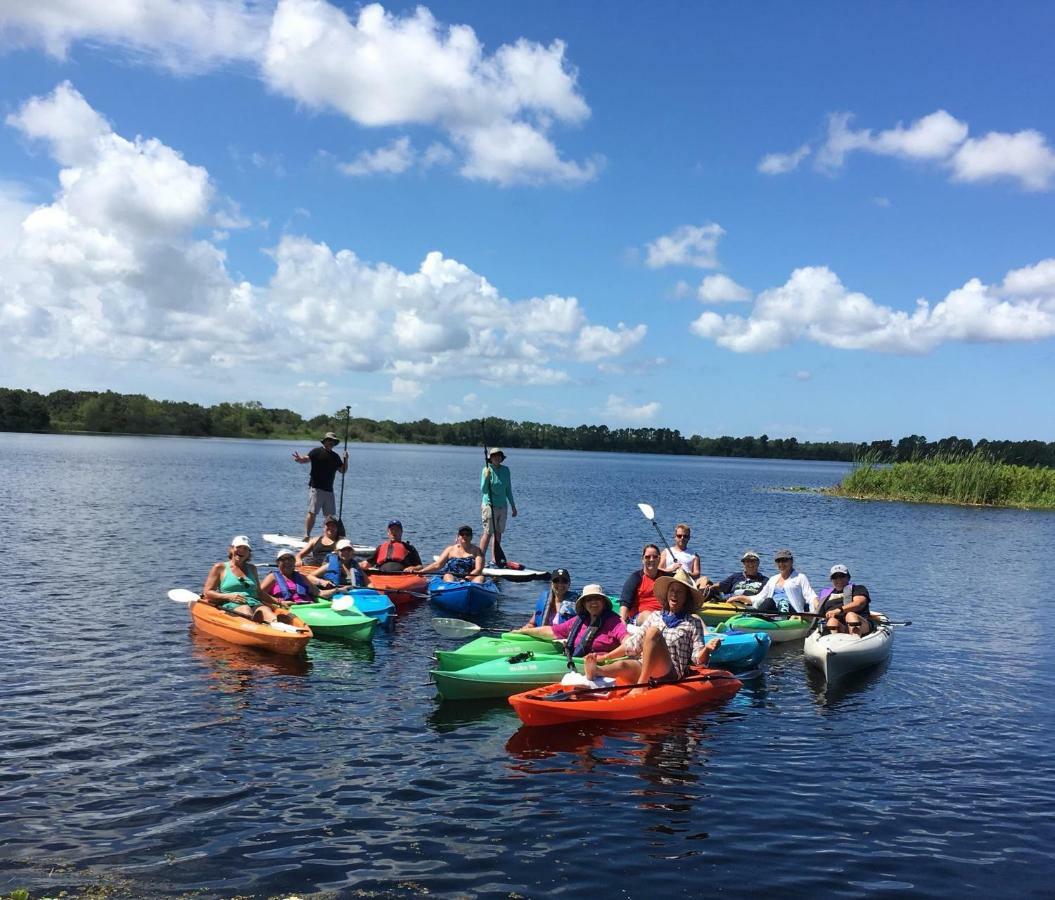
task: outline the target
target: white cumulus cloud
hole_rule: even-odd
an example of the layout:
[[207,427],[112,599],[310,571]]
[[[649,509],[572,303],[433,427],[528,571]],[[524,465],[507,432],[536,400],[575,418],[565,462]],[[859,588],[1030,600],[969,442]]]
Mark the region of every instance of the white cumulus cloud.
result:
[[346,248],[336,250],[301,235],[287,234],[269,252],[275,272],[264,284],[238,281],[230,275],[223,249],[196,236],[222,221],[233,227],[248,222],[233,202],[218,196],[208,172],[154,138],[124,138],[66,82],[49,95],[29,100],[7,118],[7,124],[30,140],[43,143],[60,168],[52,202],[33,207],[19,187],[0,182],[0,286],[0,326],[19,351],[35,358],[92,356],[96,358],[149,360],[206,371],[259,360],[288,367],[307,381],[316,361],[303,350],[327,338],[327,370],[382,372],[394,378],[392,394],[406,398],[427,381],[458,377],[505,384],[557,385],[569,381],[568,367],[624,352],[644,338],[645,326],[620,324],[616,329],[591,324],[577,298],[552,295],[515,300],[503,296],[485,277],[438,251],[427,253],[417,270],[403,271],[384,262],[368,263]]
[[705,277],[697,289],[697,296],[701,301],[710,303],[739,302],[750,300],[752,296],[751,291],[737,283],[727,275],[719,273]]
[[[901,353],[925,353],[946,342],[1012,342],[1037,340],[1055,336],[1055,291],[1045,277],[1045,263],[1009,274],[1003,287],[984,285],[978,278],[971,279],[933,306],[921,298],[910,313],[878,304],[864,294],[847,290],[835,273],[825,267],[797,268],[784,285],[761,292],[747,317],[705,312],[689,326],[694,333],[734,352],[763,352],[780,349],[802,340],[840,349]],[[1026,283],[1035,283],[1041,289],[1024,299],[1006,299],[1003,295]]]
[[351,176],[363,176],[377,173],[390,174],[400,174],[412,166],[416,157],[408,137],[401,137],[394,140],[385,146],[373,151],[363,151],[351,162],[338,164],[338,169],[345,174]]
[[714,268],[718,265],[717,256],[717,245],[719,240],[725,233],[724,229],[716,223],[709,223],[702,226],[684,225],[646,245],[646,265],[651,268],[659,268],[672,265],[691,266],[702,268]]
[[[1037,130],[1029,129],[1011,133],[992,131],[979,138],[969,137],[969,124],[940,109],[907,124],[900,123],[886,130],[858,129],[851,127],[853,115],[844,111],[829,115],[827,137],[815,156],[815,168],[830,174],[842,168],[851,153],[862,152],[936,164],[949,173],[954,181],[975,182],[1005,179],[1017,182],[1026,191],[1042,191],[1050,189],[1055,181],[1055,154],[1044,135]],[[801,160],[794,155],[769,154],[759,165],[759,170],[772,175],[794,170]],[[809,148],[805,144],[796,154]]]
[[[578,126],[591,115],[561,40],[544,44],[520,38],[487,52],[471,26],[441,24],[424,5],[403,14],[389,12],[376,2],[359,7],[353,15],[327,0],[279,0],[274,5],[253,0],[108,0],[101,2],[42,0],[26,3],[0,2],[0,38],[8,43],[42,47],[60,57],[77,41],[115,46],[143,59],[189,73],[233,62],[255,67],[270,89],[309,108],[334,111],[367,128],[426,126],[442,131],[445,140],[434,142],[421,157],[422,167],[448,163],[459,153],[461,175],[502,185],[553,183],[573,185],[594,179],[604,161],[598,156],[579,161],[564,158],[550,136],[555,124]],[[353,175],[401,171],[398,145],[346,164]]]
[[758,164],[757,170],[764,174],[784,174],[795,170],[811,151],[809,143],[802,145],[794,151],[786,154],[776,153],[767,154]]
[[629,425],[643,425],[655,420],[661,409],[661,404],[655,401],[637,405],[622,396],[612,394],[608,396],[606,404],[601,413],[608,420],[618,424]]

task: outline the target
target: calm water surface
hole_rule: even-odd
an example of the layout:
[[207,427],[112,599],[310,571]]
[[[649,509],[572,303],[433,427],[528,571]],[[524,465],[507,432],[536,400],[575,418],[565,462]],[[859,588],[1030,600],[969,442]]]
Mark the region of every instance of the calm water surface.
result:
[[[23,886],[38,894],[103,885],[120,897],[330,894],[480,896],[795,895],[1052,896],[1055,789],[1048,577],[1055,535],[1053,514],[838,501],[778,488],[834,484],[845,468],[832,464],[510,451],[519,516],[506,538],[508,555],[530,565],[570,567],[576,586],[595,580],[615,592],[654,533],[634,504],[650,501],[666,531],[687,520],[707,574],[725,576],[748,545],[768,555],[786,544],[817,587],[833,562],[844,562],[871,590],[877,608],[915,625],[898,631],[890,663],[830,694],[803,664],[801,646],[780,646],[763,665],[763,675],[723,707],[626,727],[524,729],[506,703],[441,704],[428,684],[429,655],[440,645],[427,604],[409,610],[368,648],[313,643],[304,662],[250,653],[194,634],[185,609],[165,599],[169,587],[197,588],[234,533],[301,529],[307,470],[290,462],[291,444],[240,441],[8,435],[0,435],[0,514],[7,566],[5,664],[0,671],[0,892]],[[462,522],[478,523],[479,450],[354,446],[344,514],[355,541],[380,541],[388,517],[400,517],[423,554],[439,552]],[[509,585],[487,626],[518,625],[527,617],[538,587]]]

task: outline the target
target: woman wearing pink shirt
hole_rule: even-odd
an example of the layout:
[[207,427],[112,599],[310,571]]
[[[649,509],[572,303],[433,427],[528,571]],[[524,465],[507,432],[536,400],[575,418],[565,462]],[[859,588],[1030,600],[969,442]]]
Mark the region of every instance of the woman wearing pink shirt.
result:
[[613,611],[609,600],[599,583],[585,586],[575,605],[577,615],[556,625],[536,627],[524,626],[516,631],[533,637],[565,641],[567,652],[570,657],[582,657],[591,652],[605,653],[618,647],[627,636],[627,630],[620,616]]

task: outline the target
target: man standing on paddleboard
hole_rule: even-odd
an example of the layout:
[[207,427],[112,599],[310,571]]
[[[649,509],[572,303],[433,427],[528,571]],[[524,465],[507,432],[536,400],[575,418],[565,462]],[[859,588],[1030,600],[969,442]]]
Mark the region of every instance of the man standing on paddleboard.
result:
[[335,516],[337,512],[333,488],[335,475],[339,471],[345,474],[348,463],[348,453],[346,449],[342,457],[333,450],[341,442],[333,432],[327,432],[321,440],[322,447],[315,448],[305,455],[294,451],[292,457],[298,464],[312,463],[309,478],[309,501],[303,541],[307,542],[310,538],[317,512],[321,512],[325,516]]
[[481,473],[482,517],[483,532],[480,547],[485,557],[492,539],[495,545],[492,555],[496,565],[504,566],[506,562],[500,549],[502,535],[506,529],[507,515],[511,511],[512,517],[517,517],[517,508],[513,498],[510,469],[504,465],[505,454],[500,448],[494,447],[488,451],[486,464]]

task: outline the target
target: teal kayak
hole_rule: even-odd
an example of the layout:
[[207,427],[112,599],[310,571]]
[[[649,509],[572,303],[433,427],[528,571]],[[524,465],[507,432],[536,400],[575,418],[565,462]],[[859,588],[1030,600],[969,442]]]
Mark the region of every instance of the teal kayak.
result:
[[293,608],[294,613],[310,627],[315,638],[324,639],[369,642],[378,623],[377,619],[362,614],[354,607],[339,611],[332,608],[330,599],[314,603],[296,604]]
[[804,638],[811,628],[812,620],[799,618],[794,616],[783,619],[771,619],[745,615],[733,617],[718,625],[715,631],[716,635],[732,631],[766,633],[774,643],[798,640]]
[[[525,651],[521,650],[519,654],[506,658],[493,659],[455,670],[434,670],[430,673],[440,694],[447,700],[460,700],[504,697],[560,681],[568,669],[566,657],[552,652],[534,653],[524,660]],[[753,668],[761,662],[770,647],[771,639],[767,633],[723,633],[722,645],[710,656],[709,666],[725,669],[738,670]],[[576,671],[583,672],[583,664],[581,659],[575,659]]]
[[482,662],[506,658],[529,651],[537,655],[556,655],[563,660],[563,655],[557,642],[539,639],[508,631],[499,637],[483,637],[477,638],[452,651],[436,651],[436,657],[438,662],[437,669],[441,671],[454,671],[470,667]]

